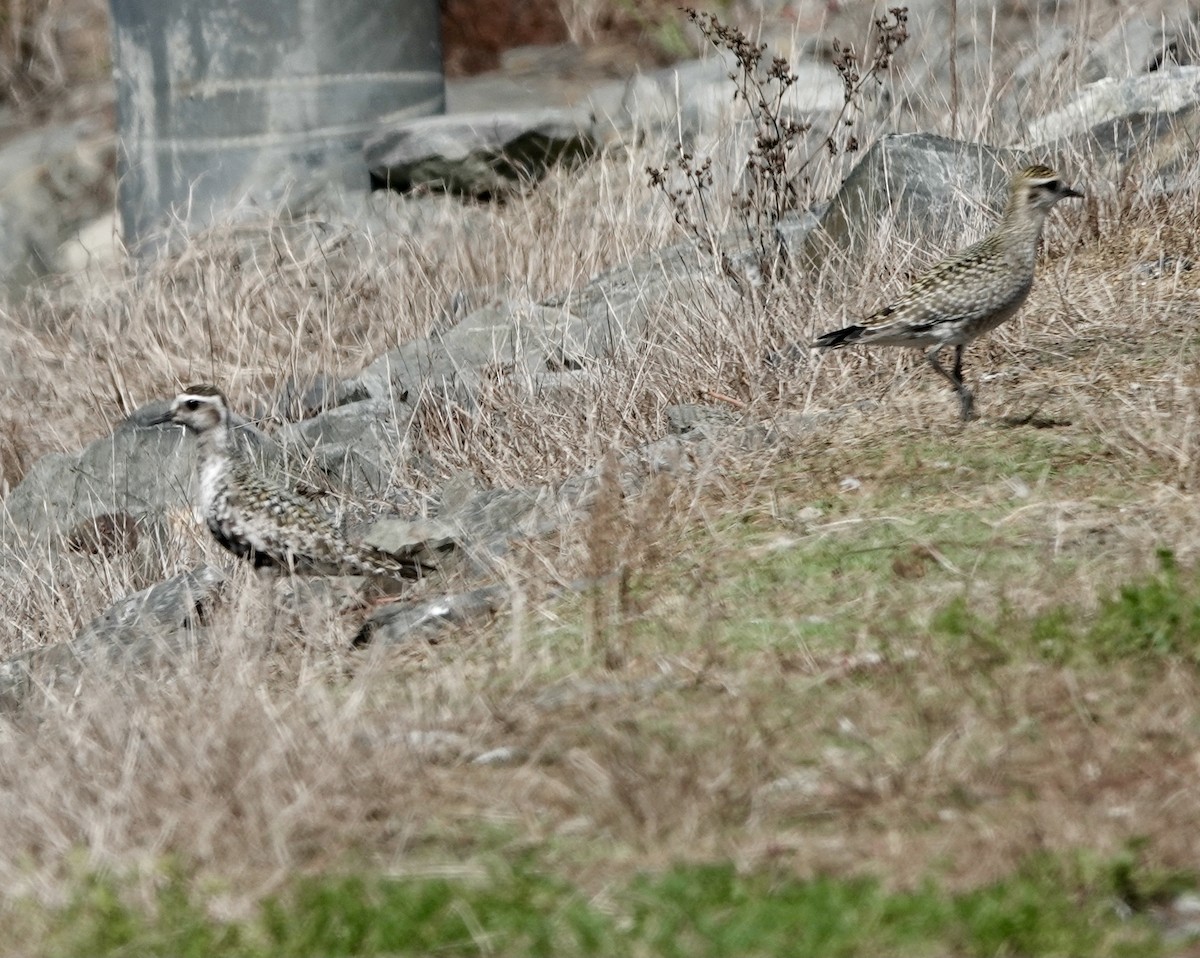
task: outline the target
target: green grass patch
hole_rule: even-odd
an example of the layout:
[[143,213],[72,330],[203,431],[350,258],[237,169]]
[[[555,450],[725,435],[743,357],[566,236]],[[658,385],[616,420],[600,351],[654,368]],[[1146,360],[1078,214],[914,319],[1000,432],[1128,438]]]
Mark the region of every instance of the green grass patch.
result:
[[[967,590],[969,581],[1021,582],[1048,562],[1041,547],[1017,534],[998,533],[991,520],[1003,512],[947,511],[926,514],[866,515],[795,531],[779,527],[766,531],[744,523],[717,530],[718,544],[698,547],[673,563],[664,575],[654,571],[640,583],[641,593],[659,599],[644,602],[645,616],[633,625],[636,645],[671,650],[695,648],[698,637],[716,642],[728,651],[755,654],[765,649],[845,650],[866,638],[883,647],[930,633],[930,618]],[[1071,555],[1053,560],[1060,576],[1072,569],[1076,560]],[[681,595],[680,584],[691,590]]]
[[[1110,508],[1131,494],[1107,466],[1110,453],[1091,437],[1045,430],[982,428],[969,436],[918,433],[882,444],[833,446],[805,458],[773,464],[769,472],[732,477],[721,498],[707,506],[705,522],[690,524],[664,551],[675,557],[661,564],[631,570],[625,641],[630,647],[669,653],[705,646],[737,655],[799,648],[819,654],[870,644],[882,648],[932,635],[953,635],[955,628],[930,623],[959,596],[990,618],[1003,609],[1004,595],[1028,589],[1030,583],[1056,584],[1098,561],[1085,547],[1060,549],[1037,504],[1085,500]],[[848,491],[842,481],[852,477],[858,484]]]
[[872,879],[796,878],[777,873],[739,874],[730,863],[678,866],[661,874],[639,877],[611,894],[602,907],[563,880],[541,873],[526,862],[494,868],[485,880],[352,876],[302,878],[285,894],[262,903],[256,918],[241,923],[217,921],[181,875],[164,878],[152,909],[127,904],[113,878],[86,880],[71,904],[43,926],[56,927],[38,949],[20,953],[62,956],[207,956],[211,958],[287,958],[394,955],[501,956],[661,956],[667,958],[748,958],[755,956],[846,958],[892,955],[1153,956],[1164,952],[1160,934],[1145,916],[1121,917],[1131,904],[1140,907],[1175,885],[1144,877],[1130,859],[1090,870],[1078,862],[1040,857],[1007,880],[968,893],[947,893],[931,880],[915,891],[889,892]]
[[956,597],[939,609],[931,621],[932,632],[945,639],[1007,649],[1006,656],[1027,648],[1052,661],[1076,663],[1156,662],[1168,659],[1200,666],[1200,580],[1194,570],[1181,570],[1172,552],[1160,549],[1156,573],[1125,584],[1101,599],[1098,609],[1087,610],[1063,604],[1030,617],[1008,606],[994,620],[977,614],[963,597]]
[[[1079,602],[1067,582],[1121,582],[1144,558],[1094,551],[1085,535],[1062,545],[1047,517],[1059,502],[1084,502],[1101,516],[1129,497],[1129,490],[1106,464],[1112,455],[1091,437],[1041,430],[996,428],[948,438],[917,435],[908,443],[831,449],[797,469],[794,461],[775,466],[773,474],[746,477],[745,503],[722,501],[705,524],[682,531],[671,561],[631,576],[637,607],[625,620],[628,646],[670,653],[705,645],[736,656],[799,649],[819,655],[868,646],[883,650],[940,644],[959,653],[969,646],[983,659],[1001,664],[1019,656],[1064,661],[1109,661],[1168,654],[1196,660],[1200,623],[1200,591],[1164,551],[1157,575],[1136,580],[1096,604]],[[1021,607],[1031,590],[1040,594],[1036,614]],[[857,478],[857,491],[839,491],[842,478]]]
[[1181,572],[1172,553],[1160,549],[1158,573],[1141,581],[1123,586],[1112,596],[1105,599],[1095,619],[1086,630],[1085,636],[1088,646],[1101,656],[1116,658],[1147,655],[1180,657],[1194,664],[1200,661],[1200,587],[1194,571]]

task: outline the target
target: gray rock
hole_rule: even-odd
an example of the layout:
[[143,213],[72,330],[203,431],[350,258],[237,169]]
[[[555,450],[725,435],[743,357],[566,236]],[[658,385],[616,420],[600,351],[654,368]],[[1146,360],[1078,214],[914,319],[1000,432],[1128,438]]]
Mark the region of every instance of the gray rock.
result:
[[722,236],[719,242],[723,253],[724,274],[741,294],[771,285],[772,278],[778,278],[790,265],[803,258],[805,243],[820,223],[821,216],[829,204],[819,204],[812,209],[786,213],[772,228],[764,230],[761,236],[749,235],[746,229],[732,231]]
[[459,114],[418,119],[405,118],[389,123],[385,120],[363,146],[372,177],[394,189],[407,190],[421,186],[481,197],[508,195],[540,180],[552,165],[574,163],[593,155],[598,145],[591,132],[589,122],[576,111],[549,109],[500,113]]
[[292,422],[311,418],[348,401],[357,401],[351,398],[343,398],[338,394],[338,382],[326,374],[318,373],[305,378],[287,377],[267,408],[262,411],[263,417],[283,422]]
[[363,542],[387,552],[398,553],[420,544],[420,558],[441,574],[456,572],[475,579],[489,577],[493,571],[492,559],[506,553],[517,540],[545,535],[580,517],[587,506],[595,482],[589,477],[582,477],[555,487],[547,486],[529,489],[464,491],[455,507],[434,518],[423,518],[409,521],[391,518],[378,519],[362,532]]
[[122,599],[83,628],[73,641],[34,650],[0,663],[0,706],[14,707],[34,688],[50,688],[76,684],[91,666],[102,663],[128,668],[141,667],[159,657],[174,657],[201,633],[210,610],[221,599],[225,578],[220,570],[210,566],[181,574]]
[[1157,71],[1170,64],[1180,62],[1180,33],[1182,26],[1178,24],[1167,25],[1161,20],[1135,16],[1119,23],[1095,44],[1083,64],[1079,75],[1084,82],[1092,82],[1106,77],[1119,78]]
[[387,552],[399,552],[415,544],[423,544],[430,564],[444,570],[460,567],[459,559],[466,560],[469,574],[489,575],[488,558],[505,553],[514,541],[544,535],[581,516],[589,503],[595,484],[594,476],[580,476],[557,485],[522,489],[476,489],[465,477],[451,482],[443,494],[443,508],[436,518],[412,520],[382,519],[371,524],[361,536],[366,543]]
[[465,471],[457,474],[445,483],[441,490],[438,506],[438,516],[444,520],[452,518],[466,507],[474,498],[478,492],[480,485],[478,477],[473,472]]
[[436,552],[454,544],[458,530],[453,524],[439,518],[408,521],[397,519],[384,519],[374,522],[363,539],[367,544],[386,552],[397,554],[415,545],[423,545],[432,551]]
[[829,205],[828,203],[821,203],[808,210],[796,211],[786,214],[775,224],[775,235],[781,251],[788,261],[794,261],[803,254],[804,245],[810,235],[819,225]]
[[576,109],[587,116],[593,138],[605,149],[616,148],[639,141],[639,134],[635,127],[636,118],[627,111],[627,93],[630,80],[614,80],[593,86],[582,99]]
[[591,475],[574,478],[559,485],[522,489],[461,490],[453,494],[456,500],[436,518],[409,521],[385,518],[374,522],[364,533],[363,540],[369,545],[391,553],[399,553],[416,545],[422,545],[422,559],[441,571],[457,568],[464,560],[470,573],[480,575],[489,574],[488,559],[505,553],[514,541],[545,535],[578,518],[587,507],[596,481]]
[[508,602],[508,588],[493,584],[466,592],[406,603],[393,603],[382,607],[367,619],[354,640],[355,645],[371,643],[399,644],[416,641],[433,641],[452,628],[493,615]]
[[213,606],[221,597],[225,579],[224,573],[214,566],[203,566],[198,569],[180,574],[121,600],[82,629],[73,642],[74,653],[82,656],[103,653],[111,656],[116,652],[132,663],[140,662],[147,655],[155,651],[157,643],[171,640],[184,630],[195,629],[203,625]]
[[1200,67],[1178,67],[1121,79],[1106,78],[1087,85],[1062,108],[1034,120],[1026,128],[1025,141],[1029,148],[1043,148],[1128,118],[1171,115],[1200,103]]
[[1084,88],[1079,95],[1060,110],[1030,125],[1027,138],[1044,154],[1086,155],[1091,159],[1097,179],[1118,182],[1126,165],[1134,163],[1140,183],[1168,194],[1187,185],[1195,173],[1195,144],[1200,136],[1200,66],[1174,68],[1123,80],[1103,79]]
[[[592,369],[638,342],[649,326],[663,316],[685,310],[704,312],[737,304],[737,290],[732,280],[688,242],[649,253],[599,275],[581,287],[546,299],[541,304],[493,301],[473,311],[439,333],[410,341],[376,360],[357,375],[338,384],[337,390],[393,403],[401,396],[415,404],[426,392],[450,398],[471,410],[485,369],[501,369],[525,389],[559,391],[578,387],[575,381],[548,380],[545,373],[564,374]],[[790,253],[816,224],[815,214],[789,216],[777,229],[778,242]],[[287,442],[322,429],[328,413],[280,433]],[[357,415],[346,411],[354,430]],[[745,237],[731,236],[730,243],[745,242]],[[736,262],[740,252],[734,249],[728,261]]]
[[380,357],[358,375],[343,383],[343,388],[359,389],[378,399],[404,394],[414,399],[429,389],[472,405],[481,372],[487,367],[503,367],[527,384],[539,370],[561,366],[564,362],[585,363],[605,353],[611,346],[605,330],[559,306],[502,302],[476,310],[439,335],[418,338]]
[[115,159],[114,136],[96,120],[82,120],[69,124],[42,128],[12,139],[0,149],[0,284],[12,292],[60,268],[58,250],[80,227],[111,210],[115,193],[112,170]]
[[891,220],[901,238],[920,239],[923,247],[933,241],[962,244],[961,225],[982,208],[998,211],[1002,207],[1009,177],[1027,161],[1022,154],[977,143],[969,143],[927,134],[888,135],[873,145],[851,172],[804,243],[802,258],[809,267],[818,267],[834,249],[853,255],[865,248],[873,232],[884,220]]
[[688,241],[638,256],[626,263],[598,275],[581,287],[543,300],[544,305],[564,308],[584,321],[591,343],[599,343],[605,353],[615,353],[639,342],[643,335],[664,316],[676,316],[685,312],[704,314],[723,308],[735,308],[738,302],[738,292],[730,277],[723,273],[720,266]]
[[391,518],[384,518],[372,523],[362,538],[365,543],[384,552],[395,555],[411,554],[426,564],[444,574],[454,566],[454,554],[463,538],[461,530],[453,524],[441,519],[421,519],[410,521]]
[[43,542],[48,536],[64,534],[99,515],[125,513],[135,516],[159,513],[186,506],[194,468],[194,454],[181,429],[160,427],[144,428],[129,420],[107,437],[94,441],[77,455],[50,455],[38,461],[6,499],[6,515],[0,529],[0,538],[16,537],[26,542]]
[[726,429],[737,421],[737,416],[725,407],[697,404],[681,404],[667,407],[666,412],[668,424],[668,432],[674,435],[682,435],[692,433],[705,433],[711,429]]
[[[283,426],[277,433],[278,441],[296,457],[303,458],[339,485],[360,496],[382,497],[386,492],[391,472],[391,463],[405,454],[407,428],[413,412],[411,405],[385,398],[360,400],[337,406],[312,418]],[[350,391],[343,382],[334,387],[336,392]],[[366,393],[362,388],[356,394]]]
[[489,551],[495,553],[501,552],[513,540],[544,535],[579,517],[581,509],[585,507],[590,493],[590,480],[585,477],[580,480],[583,487],[567,482],[556,488],[549,487],[515,490],[487,490],[480,492],[454,514],[453,522],[465,547],[474,552]]
[[[1126,123],[1108,124],[1086,136],[1090,146],[1108,151],[1110,167],[1123,167],[1128,163],[1134,163],[1143,187],[1151,187],[1165,193],[1186,189],[1194,182],[1196,147],[1200,134],[1200,101],[1173,114],[1155,113],[1128,117]],[[1115,168],[1110,175],[1112,182],[1120,181],[1121,173]]]

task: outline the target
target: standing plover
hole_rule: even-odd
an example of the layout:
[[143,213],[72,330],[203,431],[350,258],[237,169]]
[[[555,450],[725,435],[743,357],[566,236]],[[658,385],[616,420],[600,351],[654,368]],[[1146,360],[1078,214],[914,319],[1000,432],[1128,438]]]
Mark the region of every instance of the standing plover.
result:
[[[1013,316],[1025,300],[1032,286],[1039,241],[1047,214],[1061,199],[1084,196],[1066,184],[1050,167],[1036,165],[1025,168],[1011,179],[1006,208],[996,229],[976,243],[945,259],[918,279],[895,301],[874,313],[862,323],[822,334],[812,345],[821,349],[853,344],[922,347],[935,370],[953,384],[960,398],[962,419],[973,417],[973,395],[964,383],[961,369],[965,345]],[[955,361],[952,371],[945,370],[937,356],[945,346],[955,346]]]

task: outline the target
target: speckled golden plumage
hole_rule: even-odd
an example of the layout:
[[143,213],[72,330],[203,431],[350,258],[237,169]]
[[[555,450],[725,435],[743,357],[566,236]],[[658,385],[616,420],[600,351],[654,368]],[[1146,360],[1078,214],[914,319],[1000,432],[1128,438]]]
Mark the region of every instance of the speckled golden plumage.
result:
[[398,579],[418,578],[424,568],[413,556],[394,556],[361,544],[351,544],[331,522],[300,495],[260,474],[235,448],[229,436],[229,412],[225,398],[214,386],[191,386],[178,396],[164,419],[184,426],[197,437],[198,463],[197,507],[210,531],[222,546],[258,567],[277,566],[290,571],[323,574],[351,574]]
[[[817,348],[832,348],[853,344],[907,346],[927,349],[927,357],[935,369],[953,384],[960,397],[962,418],[969,419],[973,413],[973,396],[962,380],[962,358],[965,345],[1013,316],[1025,300],[1033,284],[1038,244],[1047,214],[1059,200],[1084,195],[1065,184],[1055,171],[1045,166],[1029,166],[1011,179],[1007,204],[998,227],[981,240],[943,260],[914,282],[898,299],[874,313],[862,323],[822,334],[813,344]],[[944,346],[955,346],[955,366],[948,372],[938,361],[938,354]]]

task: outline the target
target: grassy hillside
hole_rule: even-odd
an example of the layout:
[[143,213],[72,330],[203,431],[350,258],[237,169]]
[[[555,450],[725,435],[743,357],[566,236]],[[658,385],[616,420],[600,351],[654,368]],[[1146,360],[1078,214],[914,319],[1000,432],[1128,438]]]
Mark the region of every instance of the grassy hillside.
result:
[[[175,530],[164,573],[210,559],[231,568],[231,601],[216,613],[217,644],[153,675],[97,673],[0,718],[2,954],[223,955],[1128,955],[1187,954],[1172,903],[1196,882],[1200,703],[1198,270],[1184,268],[1200,213],[1200,178],[1168,198],[1081,159],[1077,173],[1089,203],[1054,213],[1032,298],[1019,316],[967,352],[983,420],[962,425],[948,388],[909,351],[845,352],[775,368],[766,353],[870,311],[939,252],[876,243],[851,270],[838,263],[760,299],[717,296],[651,316],[647,338],[597,369],[586,408],[568,408],[498,372],[476,418],[426,411],[424,469],[397,457],[393,482],[426,493],[464,469],[502,487],[562,479],[663,434],[670,403],[721,401],[755,432],[730,431],[697,460],[622,498],[610,482],[590,520],[515,550],[501,570],[515,601],[499,619],[409,648],[350,648],[355,624],[331,612],[272,617],[270,590],[190,527]],[[131,408],[198,378],[221,382],[240,409],[262,406],[289,377],[351,374],[389,347],[432,328],[456,293],[483,291],[539,300],[676,238],[671,212],[645,181],[662,148],[652,144],[549,179],[529,198],[493,208],[424,201],[421,230],[383,246],[353,241],[312,249],[279,223],[268,256],[247,257],[245,236],[212,235],[142,276],[46,289],[2,317],[0,467],[10,487],[37,457],[102,436]],[[64,639],[126,592],[138,573],[122,562],[64,553],[24,555],[21,581],[0,595],[0,647],[6,654]],[[964,90],[964,107],[983,125],[986,87]],[[843,166],[814,175],[812,190],[829,195]],[[556,587],[588,575],[599,584],[566,597]],[[1156,275],[1134,269],[1165,254],[1178,259]]]

